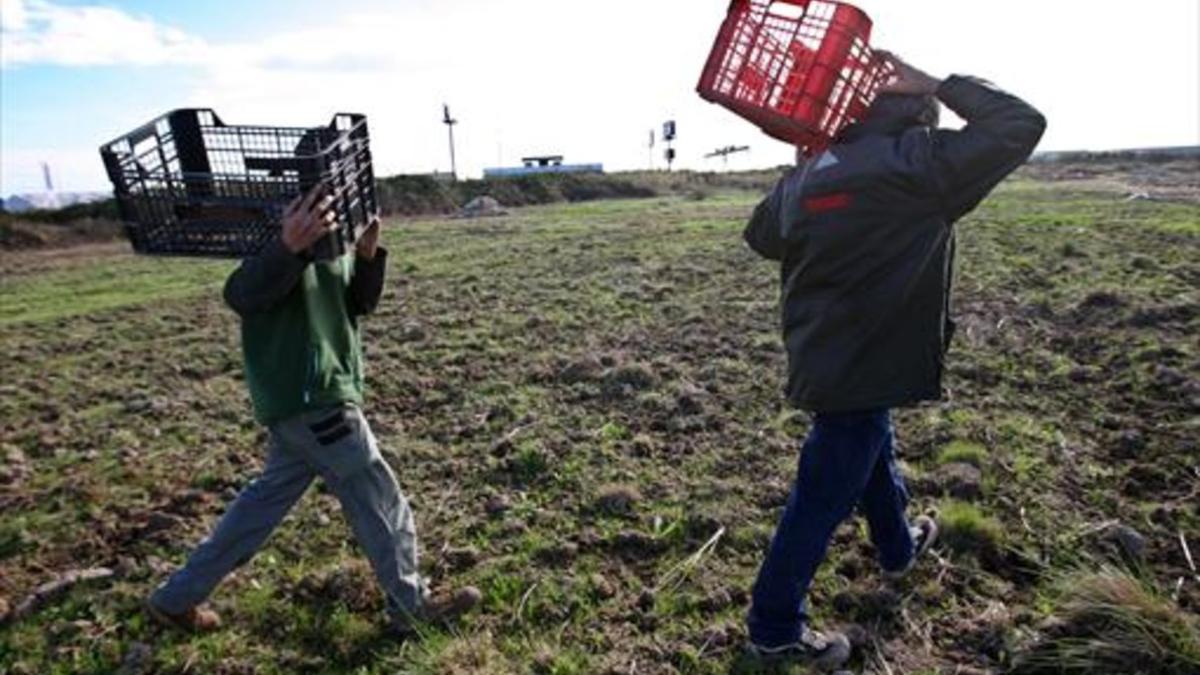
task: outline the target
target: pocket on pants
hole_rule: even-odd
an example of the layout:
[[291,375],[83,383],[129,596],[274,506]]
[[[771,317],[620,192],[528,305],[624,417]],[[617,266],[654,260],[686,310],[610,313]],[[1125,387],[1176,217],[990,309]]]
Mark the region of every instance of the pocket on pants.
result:
[[353,407],[343,407],[322,412],[305,421],[306,431],[310,438],[309,446],[311,460],[327,473],[331,473],[337,480],[342,480],[366,468],[379,457],[375,441],[360,411]]

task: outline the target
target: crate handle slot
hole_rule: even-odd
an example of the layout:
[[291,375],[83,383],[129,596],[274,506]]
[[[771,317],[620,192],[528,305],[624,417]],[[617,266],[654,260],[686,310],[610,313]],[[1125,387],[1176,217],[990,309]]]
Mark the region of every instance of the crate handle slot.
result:
[[807,10],[806,5],[799,5],[793,2],[789,2],[785,0],[776,0],[770,4],[767,11],[771,15],[786,19],[797,21],[803,18]]

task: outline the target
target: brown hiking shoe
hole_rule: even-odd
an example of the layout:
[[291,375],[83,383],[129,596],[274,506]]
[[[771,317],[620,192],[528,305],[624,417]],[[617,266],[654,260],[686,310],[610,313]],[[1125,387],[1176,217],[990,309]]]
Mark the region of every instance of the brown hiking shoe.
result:
[[393,621],[395,628],[400,635],[406,636],[417,632],[417,624],[423,623],[440,624],[450,623],[476,607],[482,601],[482,593],[474,586],[465,586],[456,590],[439,592],[427,596],[419,610],[410,617],[398,618]]
[[222,623],[219,615],[213,610],[203,606],[193,607],[182,613],[176,614],[170,614],[155,606],[153,602],[148,600],[145,604],[147,612],[155,621],[164,626],[190,633],[203,633],[215,631],[221,627]]

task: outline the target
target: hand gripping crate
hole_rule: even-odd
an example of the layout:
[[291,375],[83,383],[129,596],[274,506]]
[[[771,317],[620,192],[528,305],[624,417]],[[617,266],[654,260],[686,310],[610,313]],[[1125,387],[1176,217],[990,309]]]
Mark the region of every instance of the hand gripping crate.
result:
[[314,245],[310,253],[317,259],[331,259],[349,251],[360,234],[378,215],[366,117],[360,114],[337,114],[328,126],[308,128],[227,125],[210,109],[177,109],[101,147],[101,152],[131,244],[138,253],[226,258],[251,256],[280,234],[283,209],[290,201],[322,182],[329,187],[338,224],[333,232]]
[[760,127],[768,135],[797,146],[810,156],[824,149],[850,123],[863,117],[891,70],[868,46],[872,23],[866,14],[849,4],[824,0],[732,0],[696,89],[702,98],[725,107]]

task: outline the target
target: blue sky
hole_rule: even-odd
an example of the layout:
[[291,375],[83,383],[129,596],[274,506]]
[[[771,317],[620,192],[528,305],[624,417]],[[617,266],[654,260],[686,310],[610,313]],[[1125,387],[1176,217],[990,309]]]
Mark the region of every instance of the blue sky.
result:
[[[734,160],[736,169],[788,162],[792,150],[694,94],[695,81],[729,0],[340,0],[336,3],[280,0],[187,2],[91,0],[0,0],[0,195],[41,189],[41,161],[50,162],[58,188],[69,190],[106,189],[98,145],[174,107],[211,106],[229,123],[317,125],[343,110],[368,113],[379,174],[448,170],[445,130],[439,123],[441,101],[449,101],[462,122],[458,129],[460,172],[477,176],[484,166],[513,163],[522,155],[559,151],[570,161],[602,162],[611,169],[645,168],[650,162],[645,144],[648,131],[669,117],[679,120],[679,164],[693,168],[720,168],[702,155],[717,146],[750,144],[751,152]],[[1185,0],[1054,2],[1023,0],[990,3],[955,0],[859,0],[876,22],[873,43],[892,48],[939,76],[959,71],[984,76],[1038,104],[1051,120],[1043,149],[1102,148],[1200,144],[1200,2]]]

